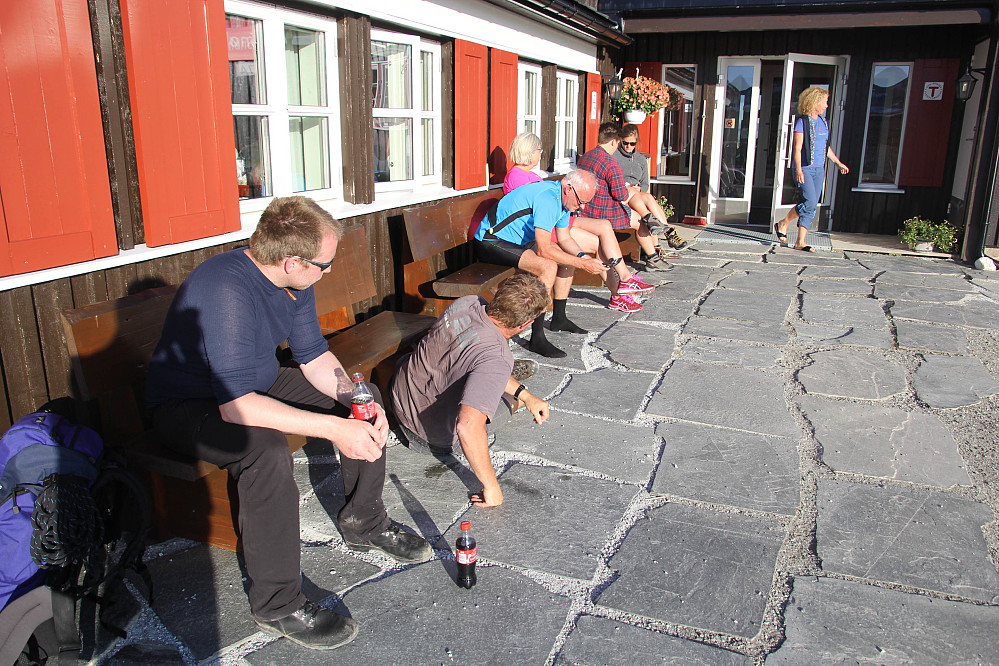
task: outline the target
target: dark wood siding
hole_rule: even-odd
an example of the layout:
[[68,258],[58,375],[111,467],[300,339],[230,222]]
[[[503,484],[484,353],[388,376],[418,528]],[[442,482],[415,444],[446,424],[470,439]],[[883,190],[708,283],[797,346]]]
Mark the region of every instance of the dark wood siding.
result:
[[[851,191],[858,184],[872,66],[875,61],[912,61],[929,58],[958,58],[967,63],[976,42],[984,35],[980,26],[937,26],[933,27],[801,31],[775,30],[762,32],[728,33],[710,32],[636,35],[636,41],[621,54],[619,62],[646,61],[698,65],[698,83],[701,91],[717,82],[717,58],[725,56],[783,56],[789,53],[802,53],[818,55],[848,55],[850,59],[845,107],[842,121],[845,125],[839,156],[852,170],[850,176],[837,178],[833,227],[835,231],[894,235],[903,220],[916,214],[938,220],[948,218],[960,130],[961,107],[957,105],[950,129],[944,171],[947,176],[941,187],[904,187],[904,194],[894,194]],[[653,192],[658,195],[665,194],[676,207],[677,219],[694,212],[693,186],[655,185]],[[702,176],[702,193],[707,184]],[[705,129],[710,133],[710,122]]]

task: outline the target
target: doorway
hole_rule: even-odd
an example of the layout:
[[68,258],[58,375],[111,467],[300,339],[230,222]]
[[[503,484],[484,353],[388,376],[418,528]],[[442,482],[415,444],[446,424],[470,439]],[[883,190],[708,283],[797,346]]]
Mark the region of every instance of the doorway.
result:
[[[838,120],[845,94],[846,57],[834,57],[791,54],[781,58],[723,58],[719,59],[718,114],[713,132],[712,155],[711,221],[717,223],[760,226],[769,229],[774,219],[781,219],[798,199],[792,162],[793,128],[797,113],[797,97],[809,86],[820,86],[830,91],[830,104],[825,116],[832,129],[829,145],[838,152],[840,132]],[[818,231],[831,227],[832,196],[835,169],[827,169],[825,186],[816,217]]]

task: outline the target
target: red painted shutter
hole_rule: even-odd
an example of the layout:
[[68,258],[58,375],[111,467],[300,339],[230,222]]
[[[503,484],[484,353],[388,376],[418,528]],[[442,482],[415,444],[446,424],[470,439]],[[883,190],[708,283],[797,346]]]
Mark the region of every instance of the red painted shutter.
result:
[[943,185],[944,172],[959,65],[959,59],[924,59],[915,61],[904,134],[898,185],[903,186],[918,186],[939,187]]
[[146,244],[152,246],[168,244],[216,235],[240,229],[235,154],[223,0],[173,0],[169,2],[152,2],[148,0],[121,0],[126,54]]
[[19,274],[116,254],[118,250],[112,208],[87,0],[9,0],[0,2],[0,275]]
[[600,74],[594,73],[587,73],[586,86],[585,121],[585,133],[584,146],[580,153],[584,153],[597,145],[597,140],[601,114],[600,104],[602,89],[602,78]]
[[486,176],[488,143],[487,130],[487,93],[488,69],[487,64],[488,50],[486,46],[463,40],[455,40],[455,189],[459,190],[485,186],[487,182]]
[[[649,156],[649,171],[651,175],[657,173],[659,155],[657,150],[661,125],[660,120],[662,110],[650,115],[646,119],[639,127],[640,144],[638,150]],[[630,62],[625,65],[623,77],[635,77],[637,68],[639,75],[647,77],[660,82],[662,81],[662,63],[656,62]]]
[[509,159],[508,150],[517,133],[518,65],[517,54],[495,49],[490,49],[490,79],[489,96],[490,100],[489,149],[490,184],[502,183],[512,163]]

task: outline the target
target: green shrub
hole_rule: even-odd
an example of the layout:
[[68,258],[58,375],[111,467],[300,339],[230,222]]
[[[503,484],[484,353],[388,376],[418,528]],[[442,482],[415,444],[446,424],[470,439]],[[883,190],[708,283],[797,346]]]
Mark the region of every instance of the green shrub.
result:
[[937,251],[949,253],[957,246],[959,230],[946,220],[939,223],[935,223],[927,219],[918,216],[904,220],[903,225],[898,234],[902,243],[911,248],[921,241],[928,241],[932,243]]
[[673,206],[670,204],[665,196],[661,196],[656,199],[657,203],[661,206],[667,219],[667,220],[673,216],[675,212]]

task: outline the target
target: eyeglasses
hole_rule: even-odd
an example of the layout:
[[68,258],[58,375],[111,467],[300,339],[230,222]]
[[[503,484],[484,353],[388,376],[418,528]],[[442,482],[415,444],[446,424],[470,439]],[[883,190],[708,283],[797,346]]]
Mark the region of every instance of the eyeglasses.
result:
[[626,141],[622,141],[623,146],[637,146],[638,142],[639,141],[632,141],[634,142]]
[[543,152],[543,148],[539,146],[531,152],[537,152],[541,153]]
[[319,268],[323,271],[328,270],[332,265],[335,259],[335,257],[328,262],[320,262],[309,259],[299,256],[293,256],[296,258],[307,263]]
[[568,186],[572,191],[579,205],[579,208],[583,208],[584,206],[592,201],[593,197],[592,196],[590,200],[584,201],[580,198],[573,185],[568,183]]

